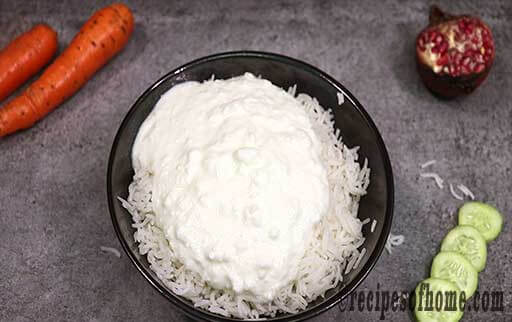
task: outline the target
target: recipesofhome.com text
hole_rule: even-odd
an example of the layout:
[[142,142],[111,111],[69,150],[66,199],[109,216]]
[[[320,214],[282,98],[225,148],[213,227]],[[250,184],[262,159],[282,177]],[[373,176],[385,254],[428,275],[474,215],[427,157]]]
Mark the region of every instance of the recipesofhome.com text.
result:
[[380,284],[377,284],[377,290],[354,291],[339,304],[339,309],[343,312],[349,311],[370,312],[380,312],[379,319],[385,321],[386,313],[410,310],[413,311],[418,304],[418,310],[427,311],[452,311],[461,310],[467,312],[471,311],[478,312],[504,312],[504,291],[476,291],[470,299],[466,297],[465,292],[445,291],[433,291],[428,283],[421,283],[417,296],[412,292],[392,291],[380,289]]

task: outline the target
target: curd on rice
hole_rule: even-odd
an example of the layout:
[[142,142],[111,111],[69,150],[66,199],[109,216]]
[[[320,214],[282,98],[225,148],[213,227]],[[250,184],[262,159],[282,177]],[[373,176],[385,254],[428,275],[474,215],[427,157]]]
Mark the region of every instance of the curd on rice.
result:
[[190,299],[195,305],[223,315],[251,318],[283,312],[295,312],[306,307],[308,303],[342,280],[343,271],[358,265],[364,253],[357,249],[364,241],[361,231],[362,224],[357,218],[357,206],[369,183],[369,169],[357,163],[357,149],[347,149],[334,131],[330,112],[323,110],[315,100],[306,95],[287,92],[267,81],[247,74],[226,80],[212,80],[204,82],[186,82],[175,86],[162,96],[140,128],[133,147],[132,158],[135,175],[128,198],[123,204],[133,216],[139,250],[146,255],[160,279],[176,293]]

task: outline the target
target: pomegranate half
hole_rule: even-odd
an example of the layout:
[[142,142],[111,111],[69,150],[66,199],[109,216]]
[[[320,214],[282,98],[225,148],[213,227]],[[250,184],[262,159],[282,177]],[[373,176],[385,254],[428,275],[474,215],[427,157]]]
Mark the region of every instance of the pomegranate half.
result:
[[450,98],[471,93],[485,80],[491,68],[495,55],[495,46],[490,28],[484,22],[478,18],[467,15],[456,16],[443,12],[436,6],[432,6],[430,11],[429,24],[418,36],[416,42],[416,54],[418,71],[427,88],[441,97]]

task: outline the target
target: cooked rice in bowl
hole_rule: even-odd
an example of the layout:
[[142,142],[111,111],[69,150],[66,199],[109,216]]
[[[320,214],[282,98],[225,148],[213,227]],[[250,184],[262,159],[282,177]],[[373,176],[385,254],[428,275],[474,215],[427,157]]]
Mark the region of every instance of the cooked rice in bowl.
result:
[[[147,257],[150,267],[158,277],[172,292],[193,302],[194,306],[222,315],[246,319],[253,319],[267,316],[272,317],[280,312],[295,313],[304,310],[309,303],[343,281],[343,276],[358,266],[366,252],[364,248],[359,250],[365,239],[362,233],[362,226],[369,221],[361,222],[357,217],[360,198],[364,195],[369,184],[370,170],[365,159],[362,167],[358,162],[358,146],[351,149],[344,145],[340,136],[339,130],[334,131],[334,123],[331,111],[323,109],[316,100],[305,94],[298,94],[296,98],[309,116],[315,132],[322,144],[321,158],[327,170],[330,197],[328,212],[314,228],[313,236],[299,265],[298,278],[279,290],[278,294],[272,301],[265,303],[255,303],[248,298],[229,289],[218,290],[208,285],[199,274],[186,268],[177,258],[163,231],[156,224],[151,199],[150,173],[145,169],[136,168],[133,180],[129,187],[129,194],[126,200],[120,199],[123,205],[132,216],[135,241],[139,243],[139,252]],[[295,98],[295,86],[287,92]]]

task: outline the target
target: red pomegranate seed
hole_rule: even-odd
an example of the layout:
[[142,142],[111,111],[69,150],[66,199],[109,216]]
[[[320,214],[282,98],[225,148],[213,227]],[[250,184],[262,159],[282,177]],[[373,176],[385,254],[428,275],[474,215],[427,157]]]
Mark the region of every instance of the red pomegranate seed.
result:
[[439,47],[439,51],[441,54],[445,53],[448,48],[448,44],[447,42],[443,42]]
[[470,23],[468,25],[467,23],[466,30],[468,35],[473,33],[474,29],[474,25]]
[[480,73],[481,72],[485,69],[485,65],[483,64],[477,64],[474,70],[476,73]]
[[461,61],[463,57],[461,53],[459,52],[457,52],[455,56],[455,63],[456,65],[460,65]]
[[434,41],[434,40],[436,36],[436,32],[432,31],[429,33],[429,40],[430,42]]
[[439,66],[443,66],[447,64],[446,63],[448,62],[448,55],[444,54],[441,54],[441,55],[437,61],[436,60],[436,64]]

